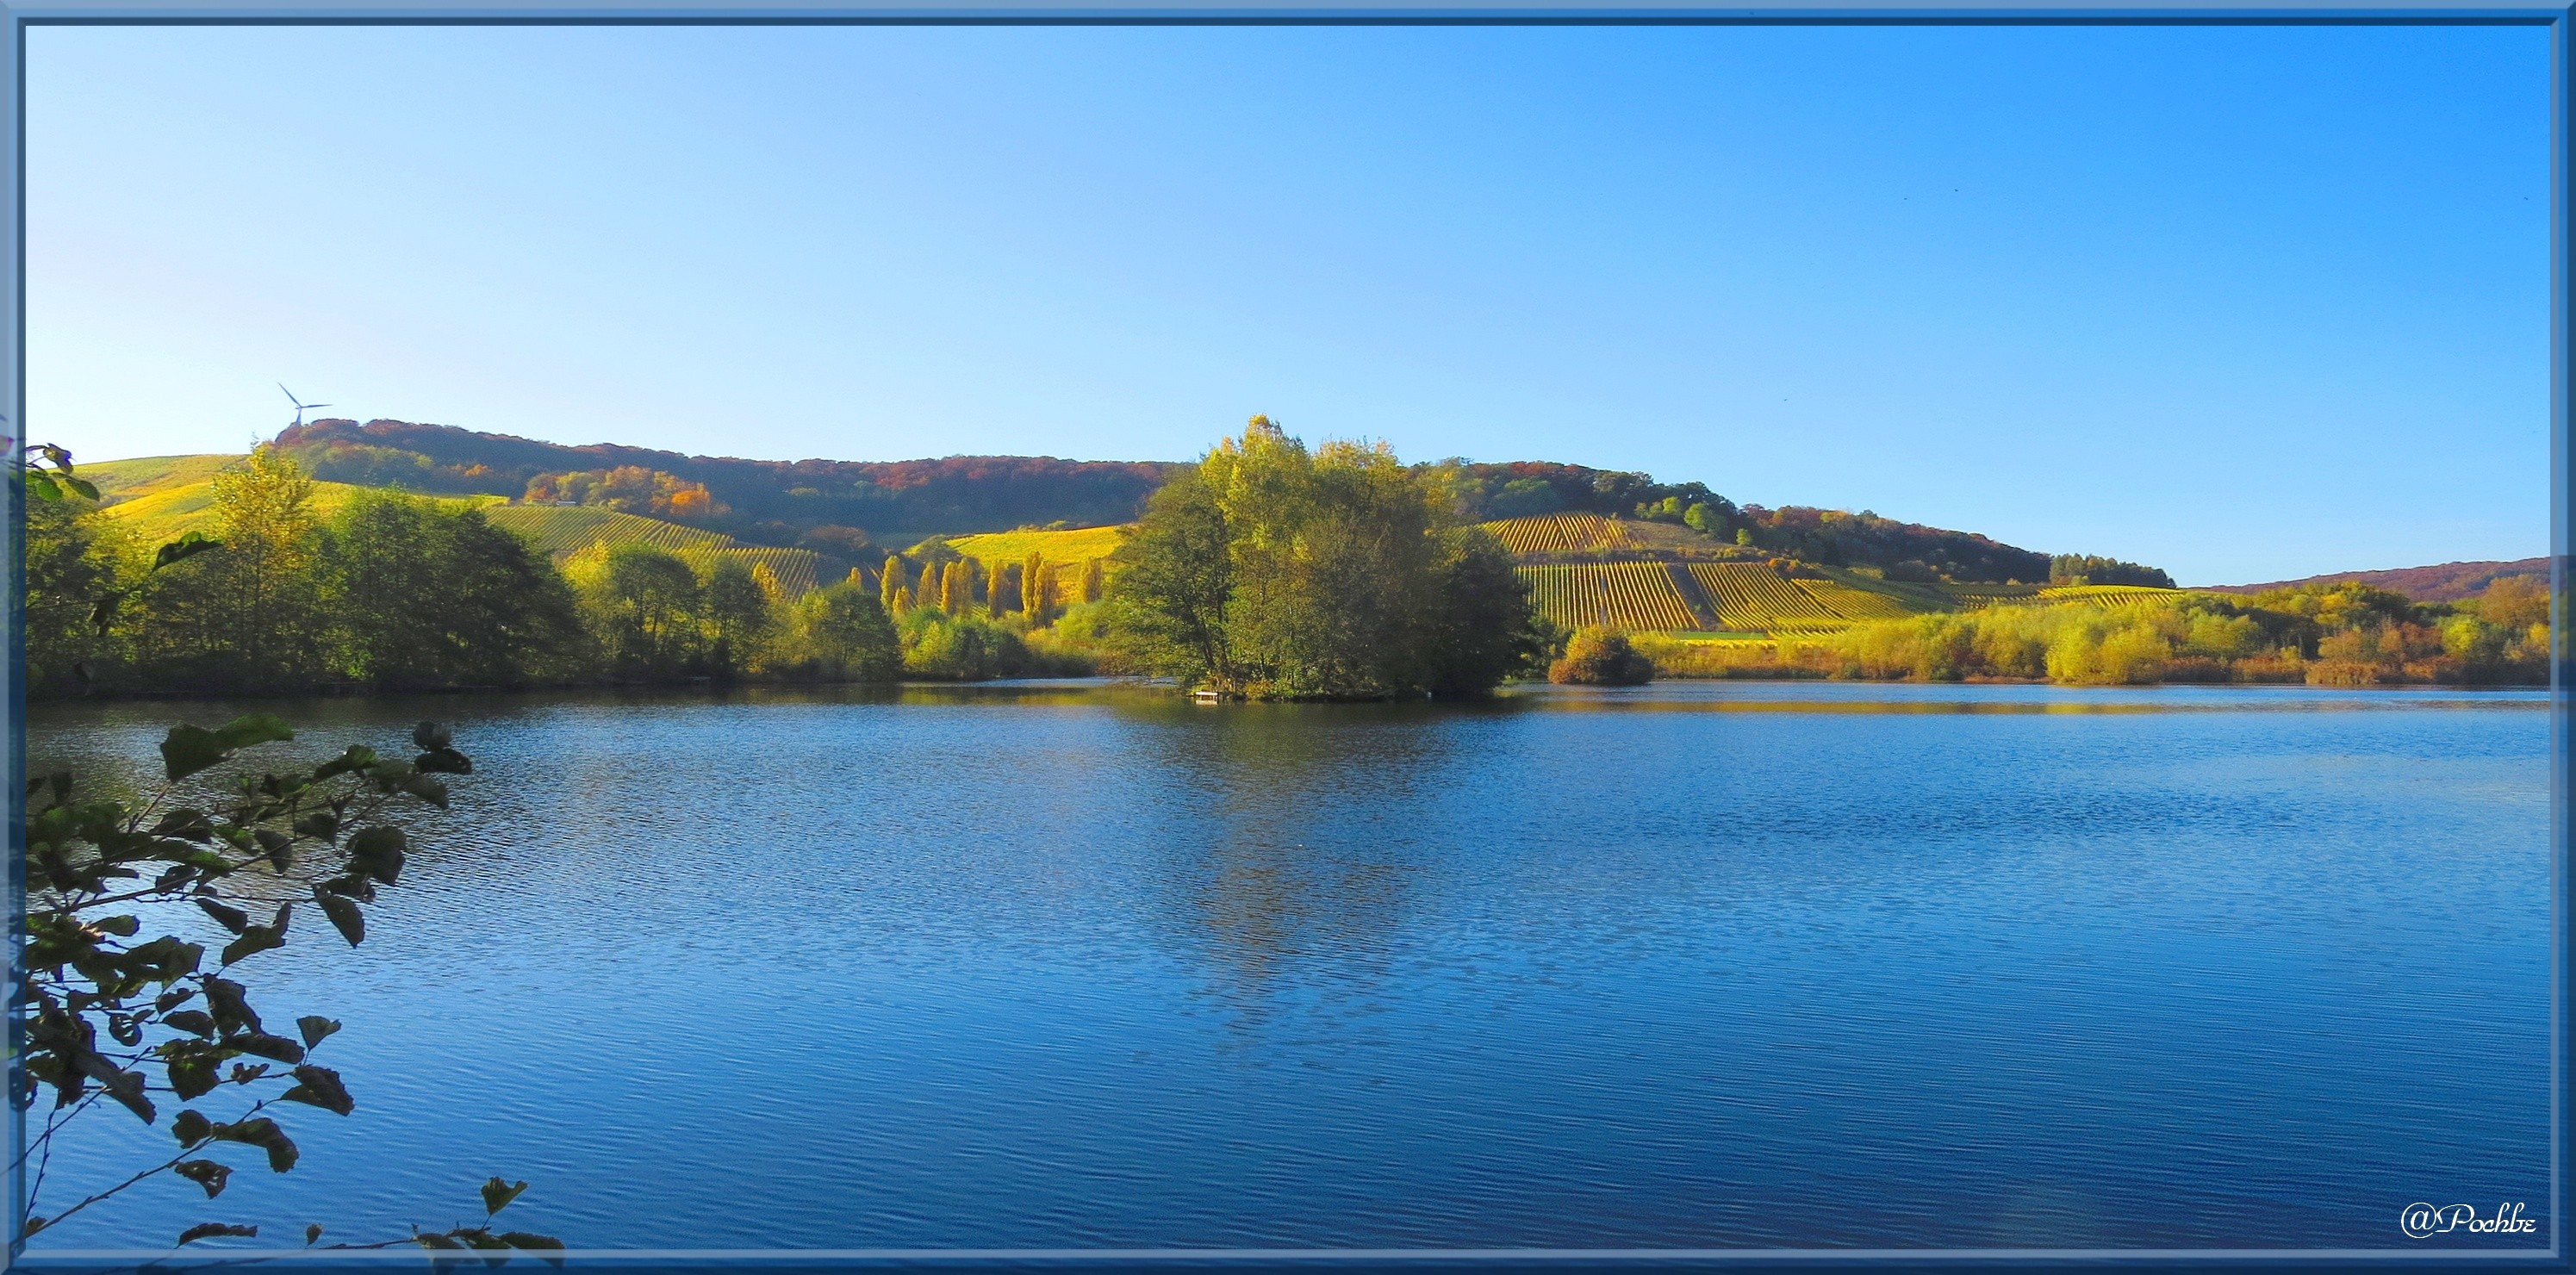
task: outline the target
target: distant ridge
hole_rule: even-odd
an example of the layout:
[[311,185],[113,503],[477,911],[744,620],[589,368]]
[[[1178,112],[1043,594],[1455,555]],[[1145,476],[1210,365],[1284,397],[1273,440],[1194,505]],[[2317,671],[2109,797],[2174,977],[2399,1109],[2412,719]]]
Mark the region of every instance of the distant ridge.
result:
[[2403,594],[2419,602],[2450,602],[2475,597],[2497,578],[2519,575],[2549,576],[2550,560],[2543,556],[2508,562],[2500,561],[2453,562],[2431,566],[2324,574],[2293,580],[2241,585],[2202,586],[2205,591],[2245,594],[2312,584],[2330,584],[2353,581]]

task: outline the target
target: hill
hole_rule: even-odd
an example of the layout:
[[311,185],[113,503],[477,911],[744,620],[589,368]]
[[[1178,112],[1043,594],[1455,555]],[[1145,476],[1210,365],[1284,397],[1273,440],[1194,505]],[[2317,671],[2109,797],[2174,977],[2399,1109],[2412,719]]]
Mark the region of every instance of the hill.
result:
[[239,454],[194,454],[79,463],[78,474],[98,487],[104,504],[111,505],[163,489],[198,483],[243,457]]
[[1825,566],[1776,555],[1656,521],[1581,513],[1558,513],[1482,523],[1514,555],[1516,569],[1539,612],[1562,628],[1604,623],[1633,630],[1699,634],[1711,640],[1754,640],[1832,632],[1867,621],[2004,606],[2084,602],[2106,606],[2179,592],[2143,586],[1892,581],[1883,570]]
[[[1052,523],[1085,526],[1125,523],[1174,466],[1168,463],[1071,461],[1048,457],[968,457],[872,462],[811,459],[791,462],[700,456],[611,444],[569,446],[445,426],[388,420],[356,421],[335,418],[289,427],[275,441],[318,478],[367,485],[402,485],[418,491],[521,497],[538,477],[632,467],[704,487],[721,510],[688,521],[755,543],[789,545],[822,528],[858,529],[876,540],[903,543],[934,532],[989,531]],[[847,549],[854,540],[835,534],[830,541]]]
[[[191,530],[210,530],[214,520],[212,482],[204,477],[186,481],[151,482],[135,487],[111,488],[108,482],[90,478],[100,487],[103,513],[114,518],[147,542],[172,540]],[[351,484],[316,481],[310,507],[317,516],[327,518],[347,504],[351,497],[367,488]],[[492,506],[500,503],[496,497],[442,497],[450,502]],[[83,464],[77,472],[89,479],[94,467]]]
[[2502,561],[2458,562],[2419,567],[2325,574],[2292,580],[2255,584],[2207,586],[2204,591],[2237,594],[2250,594],[2314,584],[2333,584],[2351,581],[2400,593],[2418,602],[2457,602],[2480,595],[2492,581],[2508,576],[2536,576],[2545,582],[2550,574],[2550,561],[2546,556],[2506,562]]

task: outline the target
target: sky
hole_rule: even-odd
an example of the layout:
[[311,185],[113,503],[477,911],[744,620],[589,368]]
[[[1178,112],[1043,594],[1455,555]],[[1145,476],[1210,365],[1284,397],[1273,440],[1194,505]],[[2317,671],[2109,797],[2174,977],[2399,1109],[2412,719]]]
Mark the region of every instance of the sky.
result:
[[1867,509],[2051,552],[2100,553],[2165,567],[2189,586],[2548,551],[2548,36],[2542,28],[833,27],[789,28],[36,27],[27,47],[29,436],[92,459],[244,449],[292,419],[277,382],[343,416],[771,459],[1037,454],[1086,459],[1189,459],[1259,412],[1306,438],[1383,438],[1405,459],[1554,460],[1704,482],[1740,503]]

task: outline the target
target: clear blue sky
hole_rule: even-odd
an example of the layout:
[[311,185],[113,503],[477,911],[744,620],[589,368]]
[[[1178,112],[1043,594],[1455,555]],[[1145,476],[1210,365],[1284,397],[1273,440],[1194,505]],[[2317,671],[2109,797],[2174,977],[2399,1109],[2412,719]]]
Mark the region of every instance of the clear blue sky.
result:
[[764,458],[887,459],[966,453],[1186,459],[1257,411],[1306,436],[1381,436],[1406,458],[1553,459],[1703,481],[1743,503],[1831,505],[1984,532],[2033,549],[2117,554],[2204,584],[2545,552],[2547,529],[2547,38],[2540,29],[302,28],[37,28],[29,47],[30,433],[94,458],[238,449],[289,419],[276,380],[347,415]]

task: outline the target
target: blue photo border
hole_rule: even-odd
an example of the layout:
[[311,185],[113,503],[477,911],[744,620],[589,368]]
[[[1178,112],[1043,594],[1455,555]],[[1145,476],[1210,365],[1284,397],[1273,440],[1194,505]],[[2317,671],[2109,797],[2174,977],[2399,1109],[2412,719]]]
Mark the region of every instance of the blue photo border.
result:
[[[2240,4],[2206,0],[1957,4],[1925,0],[1756,0],[1728,5],[1656,0],[1467,0],[1376,5],[1340,0],[1169,1],[989,0],[320,0],[37,0],[0,6],[0,108],[7,112],[0,134],[0,283],[10,302],[0,308],[0,432],[8,478],[0,487],[0,558],[9,576],[0,654],[6,665],[5,862],[11,985],[23,977],[26,677],[24,641],[25,247],[25,31],[35,25],[1931,25],[2507,25],[2551,27],[2550,244],[2551,714],[2551,1158],[2547,1251],[1898,1249],[1724,1250],[1436,1249],[744,1250],[595,1250],[566,1253],[564,1266],[637,1275],[718,1270],[1112,1271],[1595,1270],[1677,1271],[2004,1270],[2034,1274],[2187,1268],[2266,1271],[2570,1271],[2567,1113],[2570,1105],[2569,799],[2576,780],[2567,695],[2576,673],[2566,614],[2571,554],[2569,504],[2576,454],[2570,447],[2571,300],[2576,300],[2570,242],[2576,95],[2569,92],[2576,6],[2491,0]],[[27,1251],[15,1241],[0,1249],[0,1267],[57,1272],[238,1269],[289,1272],[483,1269],[481,1257],[414,1250],[329,1254],[292,1250]],[[5,1168],[9,1235],[23,1220],[24,1174]],[[8,1086],[21,1084],[22,1023],[8,1016]],[[24,1113],[9,1107],[7,1138],[12,1166],[26,1143]],[[536,1257],[519,1256],[505,1269],[539,1271]]]

